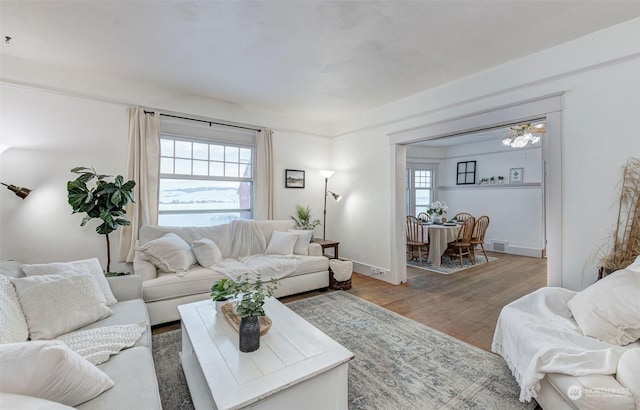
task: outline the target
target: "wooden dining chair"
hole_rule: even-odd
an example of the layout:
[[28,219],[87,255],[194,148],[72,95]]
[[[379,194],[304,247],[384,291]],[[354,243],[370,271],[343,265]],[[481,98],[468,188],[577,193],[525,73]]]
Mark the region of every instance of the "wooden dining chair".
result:
[[472,214],[466,212],[462,212],[457,214],[454,216],[454,219],[460,222],[464,222],[467,219],[471,217],[473,217]]
[[478,245],[480,245],[483,253],[488,264],[489,261],[484,247],[484,240],[487,229],[490,222],[490,218],[486,215],[482,215],[476,220],[471,240],[471,244],[474,261],[475,261],[475,251]]
[[417,217],[420,221],[429,221],[430,217],[428,213],[424,212],[420,212]]
[[422,258],[428,256],[428,244],[424,239],[424,230],[422,224],[419,219],[414,216],[406,216],[406,241],[407,253],[409,260],[415,259],[417,253],[418,260],[421,267],[423,262]]
[[460,260],[461,268],[464,267],[463,260],[463,256],[467,256],[472,264],[475,264],[475,258],[472,259],[471,240],[474,229],[475,222],[475,218],[472,216],[466,219],[465,219],[460,229],[456,240],[448,244],[448,247],[446,251],[452,258],[457,255]]

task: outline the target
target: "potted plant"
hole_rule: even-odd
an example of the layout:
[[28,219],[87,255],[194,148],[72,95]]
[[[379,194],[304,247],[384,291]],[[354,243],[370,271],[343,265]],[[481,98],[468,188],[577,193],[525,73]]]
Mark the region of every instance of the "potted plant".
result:
[[433,222],[437,224],[443,224],[446,220],[445,216],[448,211],[448,207],[445,202],[436,201],[428,205],[427,211],[431,218]]
[[235,282],[228,278],[224,278],[216,282],[212,285],[211,290],[210,296],[215,303],[216,309],[219,312],[221,312],[221,307],[234,297],[232,296],[236,293],[235,286]]
[[[124,183],[124,178],[120,175],[109,181],[110,175],[97,174],[94,168],[76,167],[70,171],[79,175],[75,180],[67,182],[68,202],[72,208],[74,214],[83,212],[87,215],[82,219],[81,226],[93,219],[99,219],[103,222],[95,229],[97,233],[105,235],[107,250],[107,267],[106,272],[107,276],[111,275],[110,270],[110,247],[109,234],[114,231],[120,226],[127,226],[131,224],[126,215],[125,206],[133,200],[133,189],[136,183],[131,180]],[[96,180],[94,186],[88,186],[90,182]]]
[[317,226],[321,224],[320,219],[312,219],[311,213],[309,204],[306,208],[300,205],[295,205],[296,215],[290,217],[296,222],[296,228],[303,230],[314,230]]
[[234,313],[240,317],[239,334],[239,347],[241,352],[252,352],[256,350],[260,347],[260,326],[259,317],[265,315],[264,306],[266,298],[271,297],[279,285],[279,283],[275,278],[268,281],[262,281],[261,276],[258,274],[255,280],[250,281],[248,275],[244,275],[237,282],[230,279],[223,279],[215,283],[212,287],[211,297],[221,298],[225,297],[234,299]]

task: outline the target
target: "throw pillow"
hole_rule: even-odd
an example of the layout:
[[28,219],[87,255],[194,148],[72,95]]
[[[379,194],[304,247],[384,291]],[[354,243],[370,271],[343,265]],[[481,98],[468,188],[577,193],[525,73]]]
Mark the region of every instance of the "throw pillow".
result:
[[74,408],[59,403],[36,397],[0,392],[0,402],[6,409],[21,410],[74,410]]
[[22,265],[22,269],[27,276],[55,274],[85,273],[91,275],[95,278],[98,285],[104,295],[107,305],[111,305],[117,302],[105,277],[104,272],[97,257],[89,259],[69,262],[59,262],[43,264],[26,264]]
[[288,232],[293,233],[298,235],[294,248],[293,253],[301,255],[308,255],[308,248],[313,234],[313,230],[299,230],[289,229]]
[[164,272],[176,272],[179,276],[183,276],[196,261],[196,259],[188,243],[176,234],[168,232],[156,239],[150,241],[143,245],[135,248],[140,252],[140,259],[148,261]]
[[0,275],[0,299],[3,303],[0,303],[0,344],[9,343],[23,342],[27,341],[29,334],[27,323],[14,286],[8,277]]
[[114,313],[105,305],[103,293],[98,294],[95,285],[95,280],[92,276],[83,274],[75,275],[42,275],[11,279],[17,292],[19,301],[25,315],[32,340],[51,339],[102,319]]
[[193,241],[191,247],[197,261],[200,265],[207,268],[223,260],[222,252],[214,241],[208,238],[202,238],[197,240]]
[[640,273],[640,255],[638,256],[637,256],[635,260],[632,264],[625,268],[625,270],[628,270]]
[[624,346],[640,338],[640,286],[640,274],[627,270],[619,270],[609,275],[575,295],[567,304],[583,334],[609,343]]
[[265,253],[267,254],[288,255],[292,255],[294,248],[298,235],[292,233],[277,231],[273,231],[270,241]]
[[114,383],[106,374],[70,349],[62,341],[32,341],[28,342],[0,345],[0,384],[3,392],[37,397],[74,407],[93,398],[112,387]]

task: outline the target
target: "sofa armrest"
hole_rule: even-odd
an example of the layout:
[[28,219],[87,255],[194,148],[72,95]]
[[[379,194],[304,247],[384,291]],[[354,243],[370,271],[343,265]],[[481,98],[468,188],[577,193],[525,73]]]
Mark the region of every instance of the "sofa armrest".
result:
[[311,242],[308,248],[308,252],[309,256],[323,256],[323,251],[321,245],[317,243]]
[[142,277],[138,275],[127,275],[123,276],[107,277],[107,280],[115,298],[119,301],[123,301],[137,299],[142,299]]

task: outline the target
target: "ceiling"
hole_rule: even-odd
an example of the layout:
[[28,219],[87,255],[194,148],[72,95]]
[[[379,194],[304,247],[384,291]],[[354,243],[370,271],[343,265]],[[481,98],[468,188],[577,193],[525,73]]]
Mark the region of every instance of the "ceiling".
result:
[[618,23],[640,16],[640,1],[242,1],[2,1],[0,5],[1,36],[12,36],[11,44],[1,43],[1,53],[53,65],[92,71],[156,85],[181,93],[202,96],[290,114],[301,118],[330,123],[559,44]]

